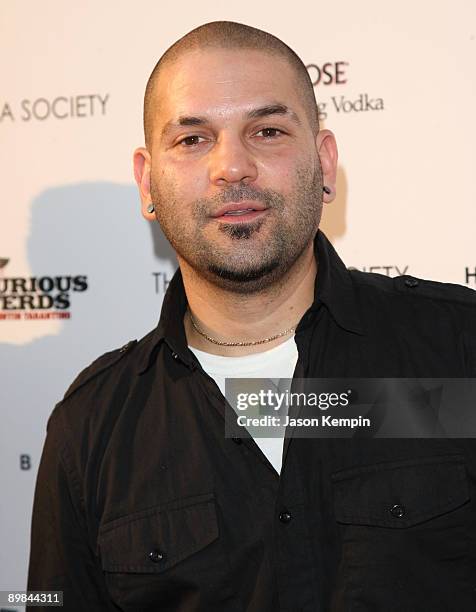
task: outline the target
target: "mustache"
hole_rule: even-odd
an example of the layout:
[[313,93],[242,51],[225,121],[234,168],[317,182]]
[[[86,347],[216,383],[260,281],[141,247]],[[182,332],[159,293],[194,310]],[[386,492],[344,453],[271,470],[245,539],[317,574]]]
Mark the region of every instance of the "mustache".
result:
[[209,214],[215,211],[220,206],[232,202],[238,202],[248,200],[260,201],[268,207],[280,208],[284,206],[284,199],[282,195],[271,190],[259,190],[249,185],[232,185],[222,190],[221,192],[210,198],[201,198],[195,201],[195,211],[199,214]]

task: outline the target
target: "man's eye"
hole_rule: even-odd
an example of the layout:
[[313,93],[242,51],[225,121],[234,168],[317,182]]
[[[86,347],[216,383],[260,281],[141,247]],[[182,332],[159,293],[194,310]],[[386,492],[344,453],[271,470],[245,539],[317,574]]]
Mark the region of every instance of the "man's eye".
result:
[[190,147],[199,144],[199,139],[203,137],[201,137],[197,135],[192,135],[182,139],[178,144],[183,145],[186,147]]
[[258,134],[262,133],[265,138],[273,138],[277,136],[281,135],[284,133],[282,131],[276,128],[268,127],[270,128],[264,128],[260,130],[260,131],[256,133]]

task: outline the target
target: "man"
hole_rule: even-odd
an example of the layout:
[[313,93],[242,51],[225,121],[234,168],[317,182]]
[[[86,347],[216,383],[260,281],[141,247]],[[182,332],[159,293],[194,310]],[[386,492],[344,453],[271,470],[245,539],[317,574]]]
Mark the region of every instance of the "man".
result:
[[180,267],[167,290],[158,327],[145,338],[99,358],[77,378],[51,416],[35,493],[28,589],[63,590],[65,610],[129,610],[295,612],[474,610],[476,600],[475,444],[470,440],[253,438],[246,433],[232,439],[224,436],[224,381],[226,377],[329,378],[358,377],[471,377],[476,375],[475,296],[467,289],[405,277],[395,279],[347,270],[319,228],[322,204],[334,199],[337,150],[333,133],[319,128],[312,85],[304,65],[284,43],[263,31],[230,22],[214,22],[193,30],[166,52],[152,73],[146,92],[144,114],[146,147],[135,151],[134,166],[145,218],[158,221],[177,254]]

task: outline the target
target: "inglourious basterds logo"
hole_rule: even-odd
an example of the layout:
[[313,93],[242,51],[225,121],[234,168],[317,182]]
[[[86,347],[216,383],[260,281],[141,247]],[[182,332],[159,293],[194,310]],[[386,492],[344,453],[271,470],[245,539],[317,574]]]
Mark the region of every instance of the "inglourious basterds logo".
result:
[[72,294],[86,291],[88,287],[88,280],[86,275],[64,276],[48,275],[24,277],[14,276],[7,276],[6,271],[9,262],[9,258],[0,258],[0,320],[33,320],[56,319],[71,319]]

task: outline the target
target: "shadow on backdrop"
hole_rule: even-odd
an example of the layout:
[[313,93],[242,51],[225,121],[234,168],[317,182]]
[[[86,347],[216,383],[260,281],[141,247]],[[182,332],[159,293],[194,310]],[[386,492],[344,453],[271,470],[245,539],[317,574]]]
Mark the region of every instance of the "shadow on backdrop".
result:
[[[174,252],[163,235],[158,224],[150,224],[140,215],[140,203],[136,187],[104,182],[92,182],[52,188],[41,193],[32,203],[30,228],[27,251],[32,276],[87,276],[89,286],[85,292],[71,292],[71,319],[62,321],[58,335],[48,335],[23,345],[0,344],[0,362],[2,369],[1,406],[6,408],[3,417],[19,426],[30,422],[32,415],[45,419],[78,372],[103,352],[119,347],[132,338],[140,338],[157,324],[163,296],[155,293],[153,272],[167,271],[170,277],[177,266]],[[35,321],[19,321],[18,325],[33,326],[42,323]]]

